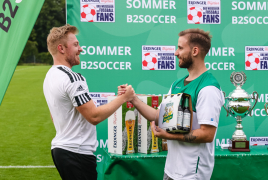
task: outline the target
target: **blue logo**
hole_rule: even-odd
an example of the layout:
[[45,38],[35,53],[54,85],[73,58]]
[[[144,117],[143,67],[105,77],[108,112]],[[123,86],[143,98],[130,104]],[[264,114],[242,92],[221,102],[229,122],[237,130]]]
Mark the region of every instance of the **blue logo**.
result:
[[211,121],[213,121],[213,118],[211,118]]

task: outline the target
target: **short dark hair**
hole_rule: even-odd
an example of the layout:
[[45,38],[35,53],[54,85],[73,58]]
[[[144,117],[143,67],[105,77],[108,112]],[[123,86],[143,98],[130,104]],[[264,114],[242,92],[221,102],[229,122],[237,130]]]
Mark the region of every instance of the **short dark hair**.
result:
[[192,49],[194,46],[198,46],[199,47],[201,51],[204,56],[209,52],[211,45],[211,40],[212,36],[208,33],[210,33],[209,31],[205,32],[204,30],[200,29],[196,28],[198,29],[187,29],[183,31],[182,30],[179,34],[180,38],[182,36],[187,36],[187,37],[189,41],[189,45]]

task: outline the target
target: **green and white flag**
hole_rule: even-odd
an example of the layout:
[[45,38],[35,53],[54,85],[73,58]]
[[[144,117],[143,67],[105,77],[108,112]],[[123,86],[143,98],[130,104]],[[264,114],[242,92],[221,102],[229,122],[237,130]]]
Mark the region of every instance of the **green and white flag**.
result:
[[3,99],[3,98],[8,86],[21,55],[33,27],[45,0],[0,0],[0,105]]

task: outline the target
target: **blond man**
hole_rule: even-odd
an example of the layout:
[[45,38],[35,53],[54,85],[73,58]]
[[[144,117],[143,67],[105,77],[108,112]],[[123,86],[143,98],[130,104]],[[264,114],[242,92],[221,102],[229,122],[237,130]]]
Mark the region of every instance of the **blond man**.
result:
[[[178,48],[175,53],[179,60],[179,68],[186,68],[190,74],[173,82],[168,94],[186,93],[191,95],[193,112],[193,118],[192,131],[187,134],[174,134],[168,133],[162,129],[154,126],[154,121],[158,119],[159,111],[152,108],[143,103],[136,97],[131,101],[134,105],[144,117],[153,122],[152,126],[155,136],[168,140],[168,153],[165,166],[164,175],[164,180],[210,180],[214,166],[214,141],[216,134],[219,121],[220,110],[224,102],[224,98],[219,84],[212,74],[207,71],[204,60],[211,46],[211,37],[209,33],[199,29],[188,29],[179,33]],[[118,94],[124,94],[126,86],[122,85],[118,87]]]
[[56,135],[52,141],[51,153],[55,165],[60,175],[63,180],[88,180],[97,179],[96,162],[95,152],[97,147],[96,130],[96,125],[107,118],[121,106],[124,102],[132,100],[135,95],[134,91],[130,85],[126,87],[126,93],[108,104],[98,107],[95,106],[89,95],[89,89],[85,77],[78,73],[73,72],[71,68],[76,65],[80,65],[80,60],[79,55],[82,50],[76,37],[78,30],[75,26],[66,25],[58,28],[52,28],[47,38],[47,43],[48,49],[53,58],[54,65],[49,70],[46,75],[43,86],[44,93],[56,131]]

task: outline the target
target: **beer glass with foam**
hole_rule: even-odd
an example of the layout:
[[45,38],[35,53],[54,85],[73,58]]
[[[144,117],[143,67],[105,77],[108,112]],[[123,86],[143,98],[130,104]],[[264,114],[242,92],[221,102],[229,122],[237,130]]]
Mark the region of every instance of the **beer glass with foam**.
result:
[[128,141],[127,146],[127,152],[125,153],[129,154],[134,153],[134,143],[133,139],[134,135],[135,121],[135,113],[132,111],[130,110],[126,112],[125,121],[126,128],[127,132],[127,137]]

